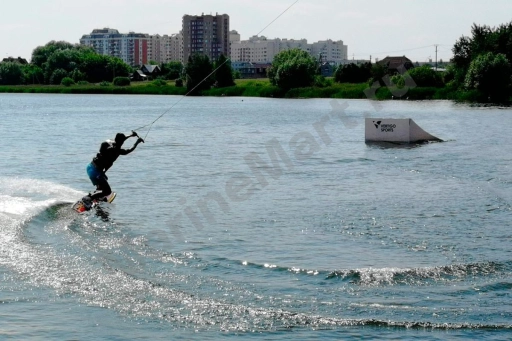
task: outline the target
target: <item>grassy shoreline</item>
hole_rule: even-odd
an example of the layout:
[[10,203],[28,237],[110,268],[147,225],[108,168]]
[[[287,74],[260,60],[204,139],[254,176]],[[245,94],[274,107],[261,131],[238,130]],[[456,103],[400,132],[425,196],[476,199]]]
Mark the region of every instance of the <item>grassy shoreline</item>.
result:
[[[296,88],[285,91],[275,86],[271,85],[268,79],[244,79],[236,81],[236,85],[224,88],[213,88],[202,93],[203,96],[231,96],[281,98],[327,98],[350,99],[368,99],[364,91],[369,88],[367,83],[354,84],[345,83],[343,84],[335,83],[329,86],[317,87]],[[151,82],[134,82],[129,86],[103,86],[95,84],[66,86],[40,85],[0,86],[0,93],[46,93],[69,94],[119,94],[142,95],[184,95],[188,92],[185,87],[177,87],[173,84],[161,85],[156,85]],[[421,100],[448,100],[473,101],[477,93],[454,91],[445,87],[441,88],[427,87],[416,87],[408,90],[400,99]],[[382,100],[389,100],[398,97],[393,95],[394,90],[386,87],[380,87],[375,92],[373,99]]]

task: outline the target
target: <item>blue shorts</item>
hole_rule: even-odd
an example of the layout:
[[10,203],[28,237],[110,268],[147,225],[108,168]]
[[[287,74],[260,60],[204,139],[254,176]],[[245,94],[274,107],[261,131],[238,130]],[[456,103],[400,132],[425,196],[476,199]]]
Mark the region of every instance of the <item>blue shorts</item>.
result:
[[93,185],[97,186],[101,180],[102,180],[106,181],[107,179],[104,173],[99,170],[91,163],[90,162],[87,166],[87,173]]

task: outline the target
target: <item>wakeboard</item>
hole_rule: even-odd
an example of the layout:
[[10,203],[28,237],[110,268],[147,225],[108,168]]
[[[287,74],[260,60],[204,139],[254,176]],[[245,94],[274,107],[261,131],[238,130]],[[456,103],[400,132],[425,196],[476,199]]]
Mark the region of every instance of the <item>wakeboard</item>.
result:
[[84,197],[76,202],[76,203],[72,205],[72,209],[78,213],[80,214],[88,211],[97,206],[102,202],[106,202],[111,203],[115,198],[117,194],[113,191],[111,194],[98,200],[94,200],[90,202]]

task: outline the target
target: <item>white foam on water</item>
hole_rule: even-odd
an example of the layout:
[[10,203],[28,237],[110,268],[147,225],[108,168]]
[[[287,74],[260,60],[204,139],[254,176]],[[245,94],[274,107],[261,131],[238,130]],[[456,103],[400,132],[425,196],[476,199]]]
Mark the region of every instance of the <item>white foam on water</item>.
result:
[[61,202],[72,202],[84,194],[69,187],[42,180],[33,179],[0,177],[0,264],[9,264],[13,265],[16,261],[15,252],[27,252],[21,250],[30,246],[23,243],[21,230],[24,224],[34,216],[49,207]]

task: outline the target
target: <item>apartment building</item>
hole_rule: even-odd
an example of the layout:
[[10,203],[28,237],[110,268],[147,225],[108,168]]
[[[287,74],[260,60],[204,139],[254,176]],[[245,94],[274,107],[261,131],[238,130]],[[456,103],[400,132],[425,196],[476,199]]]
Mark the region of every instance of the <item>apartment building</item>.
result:
[[229,39],[230,43],[235,42],[237,42],[241,40],[241,35],[235,30],[231,30],[229,33]]
[[230,40],[229,19],[228,14],[204,15],[204,13],[200,16],[184,15],[182,21],[183,47],[183,58],[186,63],[190,55],[197,53],[207,55],[213,61],[217,60],[221,54],[229,58],[230,49],[229,38]]
[[165,52],[165,62],[174,61],[179,61],[184,63],[183,46],[183,35],[180,31],[180,33],[170,35],[166,41]]
[[83,35],[80,40],[80,44],[91,47],[100,54],[113,56],[121,59],[128,64],[133,66],[147,64],[150,59],[149,47],[150,41],[149,35],[145,34],[132,32],[121,34],[118,30],[109,28],[105,28],[101,29],[94,29],[89,35]]
[[284,50],[296,48],[300,49],[309,53],[316,58],[321,58],[323,62],[330,62],[336,64],[341,64],[343,60],[347,59],[347,46],[343,45],[343,41],[333,41],[331,40],[321,41],[309,44],[306,39],[268,39],[263,36],[254,36],[246,40],[231,41],[231,60],[235,61],[255,63],[271,63],[275,55]]
[[154,35],[150,35],[148,41],[148,58],[150,61],[154,61],[160,63],[162,62],[163,58],[163,46],[164,48],[166,38],[165,37],[158,34]]
[[334,41],[330,39],[329,40],[321,41],[316,42],[309,45],[310,53],[313,56],[318,56],[322,62],[333,62],[337,65],[341,64],[348,59],[348,50],[347,46],[343,44],[343,41]]
[[166,35],[151,35],[140,33],[131,32],[127,33],[119,33],[118,29],[105,28],[101,29],[94,29],[90,34],[84,35],[80,40],[80,44],[91,47],[99,54],[117,57],[132,66],[138,66],[147,64],[151,61],[155,61],[159,63],[165,63],[171,61],[183,61],[182,34],[175,34],[170,36]]
[[229,33],[229,45],[230,45],[228,57],[230,58],[231,54],[232,54],[232,50],[231,45],[232,47],[233,42],[239,42],[241,38],[241,35],[235,30],[231,30]]
[[176,61],[183,62],[183,42],[181,33],[176,34],[159,36],[158,34],[150,36],[148,52],[150,60],[160,63],[166,63],[172,61]]
[[217,60],[222,53],[233,62],[241,62],[266,64],[272,62],[276,54],[284,50],[296,48],[306,51],[319,60],[335,65],[339,65],[347,62],[348,48],[341,40],[335,41],[330,39],[309,44],[306,39],[268,39],[264,36],[253,36],[246,40],[241,40],[238,32],[234,30],[229,31],[229,16],[225,14],[207,15],[199,16],[183,15],[181,32],[176,34],[166,35],[151,35],[133,32],[123,33],[111,28],[95,29],[89,34],[81,37],[80,44],[93,47],[100,54],[118,57],[130,65],[135,66],[143,65],[153,61],[160,63],[166,63],[170,61],[179,61],[186,64],[190,55],[196,53],[205,54],[213,61]]

